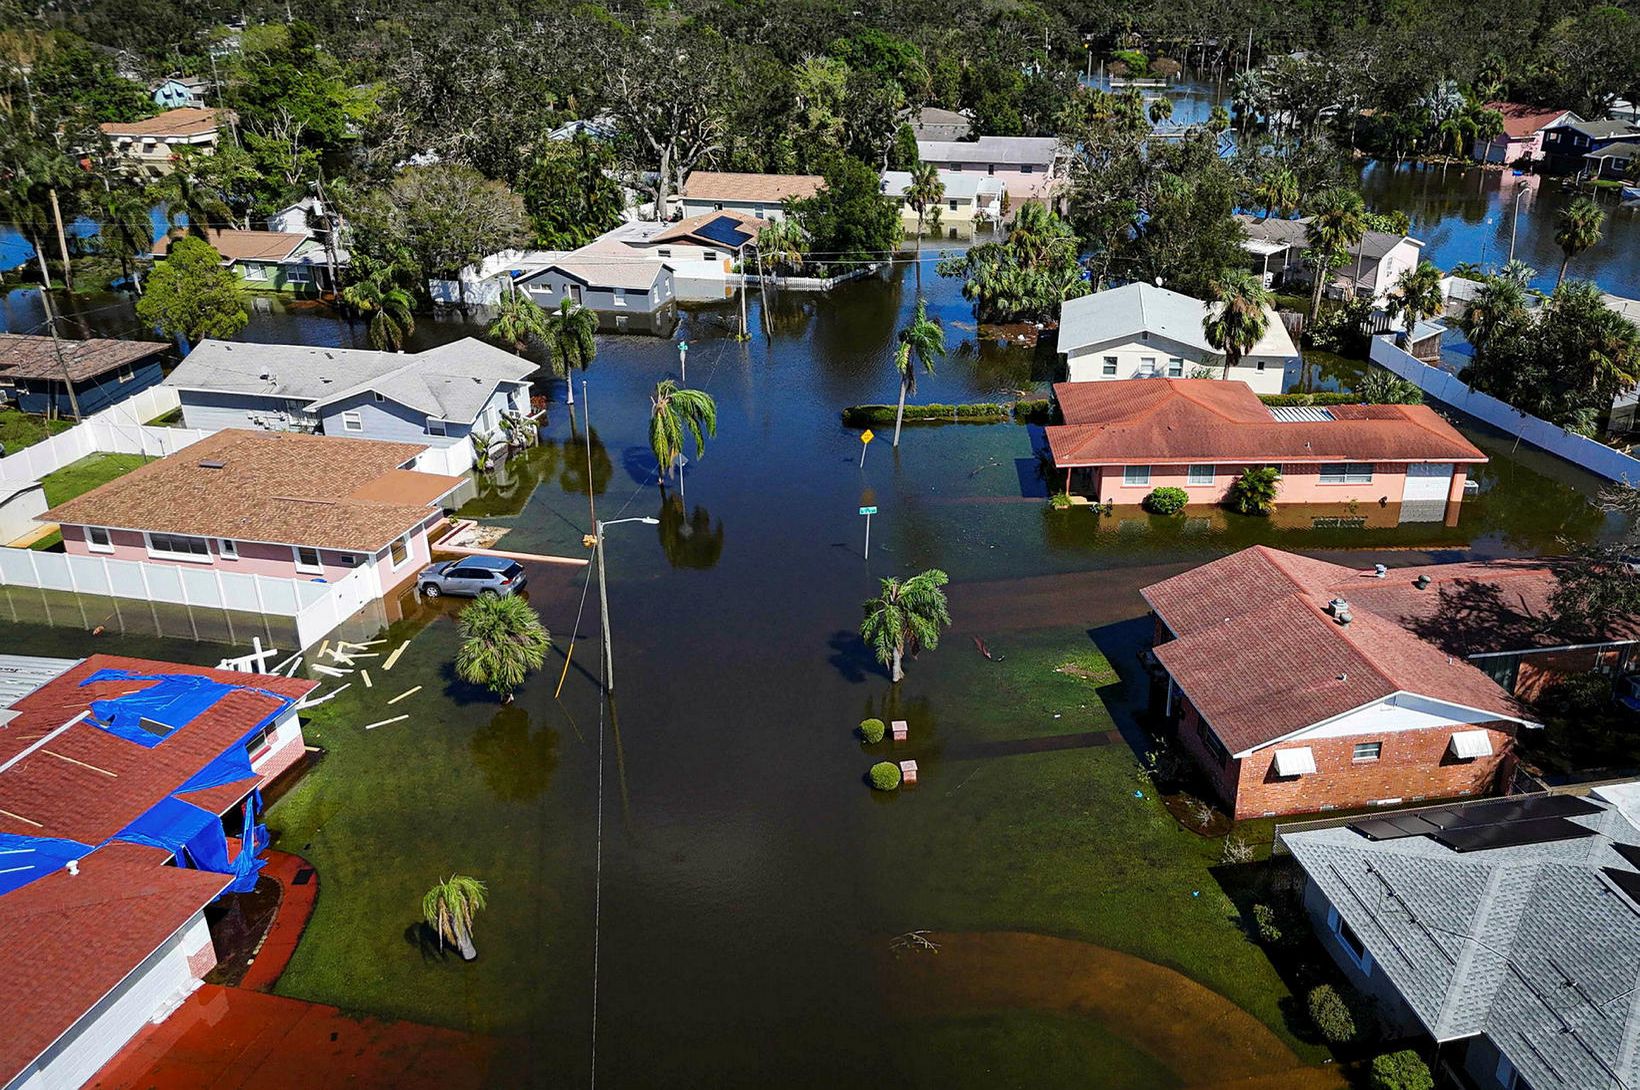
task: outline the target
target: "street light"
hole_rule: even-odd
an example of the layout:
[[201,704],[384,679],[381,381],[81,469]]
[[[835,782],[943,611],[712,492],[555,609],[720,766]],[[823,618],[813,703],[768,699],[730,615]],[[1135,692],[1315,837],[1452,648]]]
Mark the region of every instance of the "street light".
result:
[[600,594],[601,627],[603,638],[604,664],[604,686],[607,694],[613,694],[613,669],[604,550],[604,532],[607,527],[636,522],[655,526],[659,520],[653,517],[643,516],[608,521],[595,521],[594,543],[597,556]]

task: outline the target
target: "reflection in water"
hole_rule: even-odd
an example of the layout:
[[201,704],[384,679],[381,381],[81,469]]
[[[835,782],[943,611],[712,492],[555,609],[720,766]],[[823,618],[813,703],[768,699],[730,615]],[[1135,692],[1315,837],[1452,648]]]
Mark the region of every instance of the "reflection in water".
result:
[[673,568],[710,569],[718,563],[723,550],[724,532],[721,519],[714,524],[708,511],[698,504],[686,518],[684,500],[680,495],[668,494],[663,497],[658,516],[657,533],[665,555]]
[[556,731],[545,727],[532,731],[530,713],[521,702],[499,708],[488,724],[473,734],[470,746],[473,759],[495,797],[509,801],[528,801],[539,797],[548,787],[558,762]]
[[613,465],[605,445],[600,439],[596,428],[588,428],[584,435],[575,433],[572,416],[571,435],[562,441],[561,454],[561,469],[558,474],[558,482],[564,492],[573,495],[586,495],[590,483],[592,495],[604,495],[613,474]]

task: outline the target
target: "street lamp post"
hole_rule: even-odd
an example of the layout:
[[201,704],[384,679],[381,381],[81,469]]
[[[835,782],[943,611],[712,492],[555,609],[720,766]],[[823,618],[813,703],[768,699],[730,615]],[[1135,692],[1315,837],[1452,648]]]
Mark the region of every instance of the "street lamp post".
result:
[[1530,188],[1523,183],[1521,188],[1514,198],[1512,204],[1511,231],[1508,262],[1512,263],[1514,260],[1518,221],[1518,213],[1520,200],[1528,194]]
[[659,523],[657,518],[645,516],[595,522],[595,550],[597,555],[598,575],[600,590],[601,629],[603,638],[604,664],[604,686],[607,694],[613,694],[613,668],[604,548],[604,532],[606,527],[636,522],[652,525]]

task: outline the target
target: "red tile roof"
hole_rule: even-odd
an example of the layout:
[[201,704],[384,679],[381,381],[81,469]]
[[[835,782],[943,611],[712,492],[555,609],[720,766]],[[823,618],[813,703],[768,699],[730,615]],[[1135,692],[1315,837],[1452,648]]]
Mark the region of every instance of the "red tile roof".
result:
[[[1475,666],[1374,611],[1357,590],[1365,581],[1382,582],[1356,570],[1256,546],[1141,590],[1147,601],[1177,639],[1156,646],[1156,657],[1233,754],[1253,749],[1400,691],[1460,705],[1510,721],[1524,713],[1501,687]],[[1327,602],[1337,596],[1350,602],[1351,623],[1341,626],[1327,611]]]
[[1422,405],[1328,405],[1331,421],[1279,422],[1245,383],[1212,379],[1147,378],[1103,382],[1059,383],[1053,388],[1066,423],[1046,428],[1051,453],[1058,466],[1219,462],[1433,462],[1480,463],[1488,458],[1430,408]]
[[1519,103],[1495,101],[1486,103],[1486,107],[1497,111],[1502,115],[1504,134],[1513,139],[1524,139],[1531,136],[1550,123],[1572,112],[1562,108],[1546,109]]
[[168,857],[164,850],[116,842],[81,859],[77,876],[61,869],[0,897],[0,995],[8,997],[5,1032],[0,1034],[0,1081],[9,1082],[225,888],[232,876],[162,865]]
[[236,687],[187,725],[178,728],[159,745],[144,748],[82,719],[0,775],[0,832],[32,836],[62,837],[94,846],[116,834],[224,752],[260,722],[315,689],[317,682],[96,654],[12,705],[16,716],[0,730],[0,763],[6,762],[89,708],[91,702],[149,688],[152,682],[112,680],[82,685],[82,680],[99,670],[112,669],[143,674],[193,674]]

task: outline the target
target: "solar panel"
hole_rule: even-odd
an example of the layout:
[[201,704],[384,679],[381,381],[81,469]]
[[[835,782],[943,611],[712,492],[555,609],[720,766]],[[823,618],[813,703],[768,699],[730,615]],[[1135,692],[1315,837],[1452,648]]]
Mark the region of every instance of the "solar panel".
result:
[[[1531,829],[1558,828],[1541,823],[1601,812],[1600,806],[1580,797],[1568,795],[1537,795],[1520,798],[1494,800],[1425,809],[1412,813],[1391,814],[1350,823],[1350,829],[1375,841],[1389,840],[1428,834],[1443,843],[1448,843],[1445,833],[1526,825],[1531,828],[1517,835],[1532,836]],[[1548,839],[1566,839],[1589,834],[1584,830]],[[1542,842],[1534,839],[1511,840],[1516,844]],[[1634,863],[1640,867],[1640,847],[1636,847]],[[1455,850],[1480,850],[1447,844]],[[1508,834],[1498,834],[1492,839],[1507,840]],[[1486,839],[1477,834],[1467,839],[1478,841]],[[1563,822],[1575,830],[1583,827]],[[1488,846],[1506,846],[1502,842]]]
[[1561,817],[1556,816],[1446,829],[1434,834],[1434,839],[1457,852],[1481,851],[1509,847],[1556,842],[1593,836],[1595,831]]
[[718,216],[695,231],[697,235],[731,248],[737,248],[749,241],[752,236],[743,230],[739,221],[730,216]]
[[1569,795],[1537,795],[1463,807],[1466,825],[1487,825],[1542,818],[1582,816],[1601,812],[1601,807],[1581,797]]
[[1630,900],[1640,904],[1640,873],[1608,867],[1601,869]]

